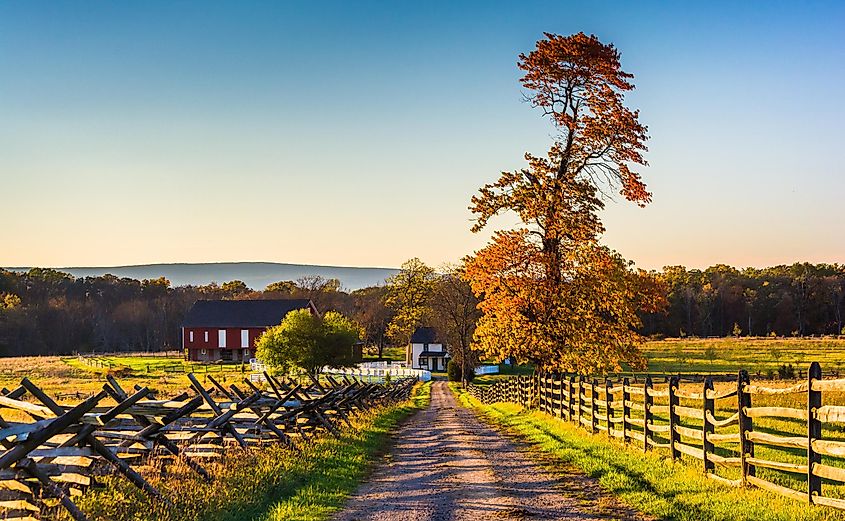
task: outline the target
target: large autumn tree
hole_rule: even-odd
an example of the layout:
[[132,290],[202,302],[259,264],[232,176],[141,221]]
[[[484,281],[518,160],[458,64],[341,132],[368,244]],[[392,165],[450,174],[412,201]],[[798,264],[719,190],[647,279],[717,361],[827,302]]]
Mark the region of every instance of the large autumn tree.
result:
[[480,307],[484,313],[476,331],[476,339],[488,354],[501,357],[513,355],[547,369],[589,372],[617,369],[622,361],[636,366],[642,363],[637,347],[641,340],[635,329],[640,325],[638,310],[654,310],[661,302],[655,281],[598,241],[604,230],[598,214],[612,190],[642,206],[652,199],[634,166],[647,164],[642,154],[646,149],[647,131],[635,112],[624,106],[624,93],[633,89],[632,75],[621,69],[619,52],[613,46],[581,33],[570,36],[547,34],[528,55],[521,54],[518,65],[525,74],[520,81],[527,90],[526,99],[550,118],[558,134],[546,158],[526,154],[527,168],[502,174],[496,182],[485,186],[472,199],[471,211],[476,215],[475,233],[486,227],[493,216],[513,211],[523,223],[518,228],[495,232],[491,243],[467,262],[466,275],[476,293],[483,298]]

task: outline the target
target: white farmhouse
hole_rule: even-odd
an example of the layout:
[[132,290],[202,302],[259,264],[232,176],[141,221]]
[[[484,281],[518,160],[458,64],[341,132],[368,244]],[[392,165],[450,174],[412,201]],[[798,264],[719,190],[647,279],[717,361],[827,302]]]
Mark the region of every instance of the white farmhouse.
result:
[[445,371],[449,356],[443,343],[438,338],[437,331],[431,327],[418,327],[413,334],[406,352],[406,362],[414,369],[424,369],[430,371]]

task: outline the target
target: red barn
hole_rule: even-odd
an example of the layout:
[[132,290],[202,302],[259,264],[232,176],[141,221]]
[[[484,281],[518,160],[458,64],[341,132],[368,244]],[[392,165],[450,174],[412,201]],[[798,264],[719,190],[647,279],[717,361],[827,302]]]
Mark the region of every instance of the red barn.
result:
[[255,355],[255,341],[267,328],[280,324],[289,311],[308,308],[314,316],[318,313],[313,303],[307,299],[280,299],[278,300],[197,300],[187,314],[182,325],[182,344],[186,359],[193,361],[249,361]]

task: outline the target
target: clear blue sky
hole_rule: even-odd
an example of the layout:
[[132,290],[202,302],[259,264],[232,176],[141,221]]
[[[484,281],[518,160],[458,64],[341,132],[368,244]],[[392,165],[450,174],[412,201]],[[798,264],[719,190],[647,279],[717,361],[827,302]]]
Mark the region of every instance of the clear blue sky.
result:
[[0,265],[86,265],[247,260],[332,264],[394,266],[415,255],[432,264],[454,260],[482,246],[486,238],[469,233],[468,198],[501,170],[521,167],[523,152],[543,153],[550,143],[551,127],[522,101],[515,59],[547,31],[565,34],[584,30],[618,46],[626,69],[636,75],[637,90],[627,98],[650,129],[650,167],[641,171],[655,197],[646,210],[618,201],[605,211],[606,242],[646,269],[679,263],[697,267],[722,262],[741,266],[808,261],[845,262],[845,34],[845,4],[838,2],[583,2],[49,2],[4,1],[0,3],[0,184],[3,220],[0,229]]

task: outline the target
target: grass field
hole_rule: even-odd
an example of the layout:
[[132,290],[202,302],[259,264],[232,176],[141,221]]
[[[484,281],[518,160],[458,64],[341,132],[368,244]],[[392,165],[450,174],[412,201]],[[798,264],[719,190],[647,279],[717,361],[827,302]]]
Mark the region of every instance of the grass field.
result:
[[799,339],[761,338],[727,338],[723,339],[673,339],[647,342],[643,348],[643,353],[647,359],[649,372],[683,372],[690,373],[713,372],[736,372],[741,369],[765,375],[771,371],[775,374],[781,365],[791,364],[796,368],[806,369],[812,361],[818,361],[825,372],[840,370],[845,374],[845,339],[826,338],[822,339],[803,338]]
[[811,507],[802,503],[757,489],[737,489],[723,486],[702,475],[700,464],[672,463],[664,453],[644,453],[602,435],[591,435],[574,425],[543,413],[528,411],[516,404],[504,403],[484,405],[457,387],[453,386],[462,403],[475,408],[493,423],[521,437],[532,445],[538,457],[553,471],[561,466],[574,466],[599,481],[603,487],[637,509],[663,519],[686,521],[722,520],[773,521],[797,520],[802,521],[845,521],[845,512],[822,507]]
[[[647,360],[649,373],[685,373],[689,374],[716,373],[735,373],[744,368],[758,378],[776,379],[780,366],[791,364],[797,376],[799,370],[806,371],[812,361],[818,361],[825,373],[840,371],[845,378],[845,339],[818,339],[804,338],[800,339],[760,338],[721,338],[717,339],[672,339],[646,342],[641,349]],[[500,365],[500,375],[486,375],[476,378],[475,383],[485,385],[516,374],[531,374],[532,366],[510,366]],[[630,371],[630,367],[622,365],[624,373]]]
[[[135,521],[189,521],[208,520],[231,521],[250,519],[266,521],[321,521],[339,509],[345,499],[358,485],[385,446],[389,434],[401,420],[417,409],[427,406],[430,398],[430,384],[420,384],[415,389],[410,401],[363,415],[354,420],[354,428],[343,429],[341,438],[323,437],[314,443],[303,445],[300,451],[295,452],[279,445],[270,445],[261,450],[246,451],[235,457],[230,457],[208,469],[215,478],[212,483],[204,483],[192,472],[178,464],[171,465],[165,475],[155,468],[146,473],[151,482],[175,503],[171,508],[159,504],[140,493],[124,479],[110,476],[105,478],[105,487],[85,495],[76,501],[92,520]],[[60,519],[69,519],[64,513]]]
[[[80,362],[74,357],[34,357],[0,358],[0,387],[11,389],[17,387],[24,376],[28,378],[61,403],[78,403],[88,395],[98,392],[104,383],[104,374],[112,374],[122,383],[130,388],[134,385],[146,386],[163,396],[175,395],[189,388],[189,381],[184,372],[165,372],[166,367],[173,368],[174,364],[183,365],[180,358],[165,357],[111,356],[105,358],[113,365],[109,368],[93,367]],[[246,373],[242,373],[240,364],[218,366],[209,366],[210,374],[222,382],[240,380],[249,373],[249,367],[245,367]],[[195,370],[202,381],[205,376],[205,367],[200,364],[185,364],[183,370]],[[4,418],[8,414],[4,410]]]

